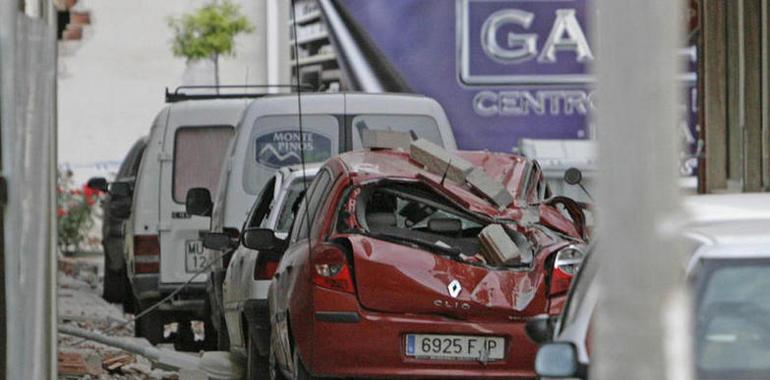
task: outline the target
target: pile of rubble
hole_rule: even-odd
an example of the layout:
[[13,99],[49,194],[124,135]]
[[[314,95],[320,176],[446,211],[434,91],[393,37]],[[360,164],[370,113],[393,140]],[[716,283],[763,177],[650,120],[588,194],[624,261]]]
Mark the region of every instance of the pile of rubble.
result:
[[[58,319],[60,326],[69,326],[116,337],[123,341],[141,346],[152,346],[143,338],[135,338],[130,314],[123,313],[120,306],[109,304],[101,298],[102,288],[102,256],[75,257],[59,257]],[[65,334],[58,334],[58,357],[59,379],[155,379],[162,380],[180,378],[176,372],[154,369],[151,362],[142,356],[132,354],[113,347]]]

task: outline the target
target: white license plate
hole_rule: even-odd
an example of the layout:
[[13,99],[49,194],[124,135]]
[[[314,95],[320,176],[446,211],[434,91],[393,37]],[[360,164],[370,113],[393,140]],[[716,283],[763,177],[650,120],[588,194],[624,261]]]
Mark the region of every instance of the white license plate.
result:
[[504,337],[449,335],[419,334],[406,334],[406,356],[418,358],[422,358],[442,360],[467,360],[487,362],[487,361],[502,360],[504,357]]
[[198,240],[189,240],[185,242],[185,262],[186,272],[192,273],[202,270],[208,263],[208,256],[204,252],[202,241]]

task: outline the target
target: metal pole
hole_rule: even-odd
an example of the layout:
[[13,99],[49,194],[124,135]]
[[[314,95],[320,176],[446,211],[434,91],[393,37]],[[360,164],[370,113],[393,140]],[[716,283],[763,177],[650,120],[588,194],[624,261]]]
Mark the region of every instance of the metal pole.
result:
[[602,380],[640,380],[659,379],[686,380],[690,377],[687,338],[687,308],[682,289],[683,279],[674,243],[675,229],[672,222],[677,210],[676,162],[677,140],[675,136],[681,90],[676,78],[684,67],[677,57],[677,50],[682,46],[684,27],[681,16],[684,3],[667,0],[598,0],[596,34],[599,43],[597,69],[600,104],[597,117],[600,159],[600,172],[597,204],[600,220],[597,253],[602,261],[600,302],[592,325],[593,336],[591,378]]
[[[15,76],[16,26],[16,19],[18,11],[18,2],[11,0],[0,0],[0,138],[1,170],[4,178],[7,174],[8,160],[6,147],[9,141],[8,137],[15,124],[15,97],[14,80]],[[13,295],[15,278],[11,274],[18,263],[18,257],[14,255],[7,255],[5,236],[5,227],[6,204],[2,206],[2,223],[0,223],[0,255],[2,255],[2,273],[0,273],[0,291],[2,291],[2,314],[0,330],[0,379],[6,379],[11,371],[8,364],[8,348],[14,340],[8,333],[9,320],[12,320],[9,311],[8,305],[14,302]],[[4,199],[8,199],[6,194]],[[11,366],[15,365],[11,362]]]
[[[289,28],[287,22],[290,12],[289,13],[290,2],[282,0],[268,0],[265,6],[266,38],[266,46],[267,54],[265,54],[267,73],[267,84],[289,84],[291,75],[289,68],[289,41],[288,34]],[[272,93],[284,91],[278,88],[271,88],[267,91]]]

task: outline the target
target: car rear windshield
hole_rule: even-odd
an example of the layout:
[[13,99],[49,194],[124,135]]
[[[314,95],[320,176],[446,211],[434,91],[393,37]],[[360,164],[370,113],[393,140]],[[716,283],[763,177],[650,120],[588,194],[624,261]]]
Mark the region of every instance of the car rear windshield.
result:
[[216,193],[221,168],[226,151],[234,133],[234,128],[230,126],[208,126],[204,127],[182,127],[177,129],[174,142],[173,175],[173,197],[175,202],[184,203],[188,189],[198,187],[208,188],[212,195]]
[[423,115],[395,115],[373,114],[364,114],[355,116],[352,121],[353,131],[353,145],[354,149],[360,149],[362,146],[362,136],[364,131],[368,129],[375,130],[385,130],[399,132],[414,133],[417,137],[426,139],[440,146],[444,147],[444,142],[441,136],[437,122],[431,117]]
[[710,260],[703,267],[699,278],[696,331],[697,340],[696,353],[696,363],[702,378],[770,378],[770,259],[746,259],[744,260]]
[[[387,180],[352,190],[350,197],[355,197],[355,201],[345,201],[342,206],[345,210],[338,223],[338,229],[342,232],[362,232],[375,238],[424,249],[455,258],[468,263],[487,264],[492,262],[488,253],[484,251],[479,235],[490,221],[466,211],[446,197],[429,186],[420,182],[407,182]],[[522,250],[530,251],[531,246],[524,235],[506,227],[505,232],[514,244]],[[345,216],[355,216],[355,222]],[[518,265],[523,263],[509,263],[508,265]]]
[[340,126],[338,118],[330,115],[302,115],[303,135],[299,131],[299,119],[297,115],[279,115],[277,116],[265,116],[257,119],[254,124],[250,136],[250,141],[243,172],[243,186],[247,193],[256,195],[277,169],[302,163],[300,152],[304,151],[305,163],[322,162],[339,152]]

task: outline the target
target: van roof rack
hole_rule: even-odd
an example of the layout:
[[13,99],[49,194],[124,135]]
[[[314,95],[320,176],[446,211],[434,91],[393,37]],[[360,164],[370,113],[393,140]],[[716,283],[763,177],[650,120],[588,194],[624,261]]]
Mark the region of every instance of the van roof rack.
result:
[[[305,84],[298,85],[280,84],[274,85],[191,85],[179,86],[171,93],[167,87],[165,90],[165,99],[166,103],[172,103],[187,100],[221,99],[236,98],[258,98],[269,94],[263,92],[237,92],[234,90],[263,89],[272,89],[276,88],[295,89],[299,88],[302,91],[315,91],[315,87]],[[201,90],[214,90],[208,92]],[[224,92],[219,90],[227,90]]]

